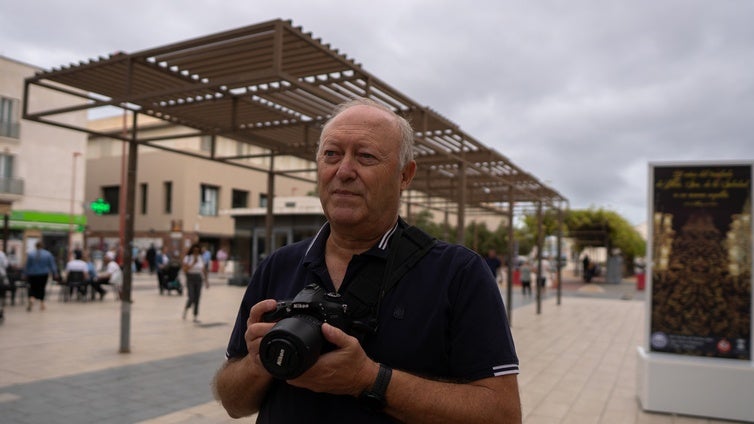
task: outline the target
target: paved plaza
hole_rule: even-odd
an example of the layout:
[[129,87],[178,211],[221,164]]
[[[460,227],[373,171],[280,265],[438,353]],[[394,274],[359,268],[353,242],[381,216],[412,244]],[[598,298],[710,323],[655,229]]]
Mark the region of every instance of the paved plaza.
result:
[[[120,342],[121,305],[109,294],[103,301],[83,302],[59,302],[57,285],[48,289],[47,310],[26,312],[25,301],[5,308],[5,320],[0,325],[0,423],[224,423],[253,422],[253,419],[231,420],[211,395],[210,381],[224,358],[224,351],[244,288],[228,285],[222,275],[211,275],[211,288],[202,292],[199,323],[180,319],[186,296],[158,294],[156,277],[146,274],[135,274],[130,326],[130,353],[119,353]],[[513,298],[512,329],[521,363],[520,385],[525,423],[704,423],[729,422],[642,412],[636,398],[636,348],[642,343],[644,327],[644,291],[637,291],[632,280],[610,285],[602,283],[584,285],[572,277],[564,280],[561,304],[557,305],[554,290],[548,289],[537,315],[536,304],[516,291]]]

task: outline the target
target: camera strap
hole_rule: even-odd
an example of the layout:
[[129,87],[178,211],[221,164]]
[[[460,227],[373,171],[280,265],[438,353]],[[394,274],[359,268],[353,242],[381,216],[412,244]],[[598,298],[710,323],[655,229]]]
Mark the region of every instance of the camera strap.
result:
[[350,309],[350,315],[370,327],[372,331],[376,330],[379,307],[382,299],[418,261],[426,255],[437,242],[435,238],[415,226],[409,226],[403,229],[398,228],[390,241],[387,260],[374,259],[367,262],[364,267],[349,285],[343,296]]

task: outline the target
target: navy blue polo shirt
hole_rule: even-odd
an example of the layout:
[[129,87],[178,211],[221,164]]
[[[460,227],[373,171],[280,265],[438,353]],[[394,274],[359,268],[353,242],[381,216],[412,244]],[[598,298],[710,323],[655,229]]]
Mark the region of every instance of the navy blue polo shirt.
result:
[[[380,305],[378,331],[362,340],[362,346],[370,358],[394,368],[431,379],[462,382],[509,374],[519,374],[518,362],[503,303],[496,283],[482,257],[462,246],[438,242],[399,282],[383,299]],[[330,292],[335,289],[327,271],[324,254],[330,225],[326,224],[314,238],[280,248],[262,262],[254,274],[244,296],[227,349],[227,358],[240,358],[248,354],[244,337],[250,308],[263,299],[290,300],[309,283],[316,282]],[[370,423],[394,422],[387,414],[370,412],[355,397],[317,393],[291,386],[280,380],[274,380],[263,401],[257,423],[349,422]],[[354,256],[349,264],[340,290],[345,292],[366,261],[387,259],[387,241],[395,229],[391,229],[376,246],[366,252]],[[399,219],[398,226],[405,227],[406,223]]]

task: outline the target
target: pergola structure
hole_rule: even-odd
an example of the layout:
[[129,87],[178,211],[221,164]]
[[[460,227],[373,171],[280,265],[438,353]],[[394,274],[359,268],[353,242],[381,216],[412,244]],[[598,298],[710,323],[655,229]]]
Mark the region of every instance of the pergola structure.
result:
[[[456,215],[460,240],[466,214],[481,212],[513,216],[514,204],[530,203],[559,208],[567,199],[515,165],[503,155],[476,140],[451,121],[430,108],[419,104],[362,68],[359,64],[284,19],[267,22],[128,54],[121,53],[40,72],[25,81],[24,118],[35,121],[122,140],[129,145],[129,177],[135,176],[137,146],[148,146],[258,170],[253,161],[263,155],[270,158],[268,191],[271,195],[274,190],[274,175],[284,175],[296,178],[313,175],[315,151],[321,127],[335,105],[354,97],[366,97],[386,105],[413,122],[416,138],[415,155],[419,170],[411,187],[410,204],[435,209],[439,208]],[[132,114],[132,122],[126,132],[102,134],[60,118],[64,114],[103,107],[117,107]],[[210,154],[172,149],[166,141],[171,137],[148,137],[139,132],[139,116],[147,116],[187,129],[175,137],[210,136],[213,141]],[[52,108],[34,104],[33,89],[54,90],[77,97],[69,106]],[[222,155],[214,147],[217,136],[256,146],[266,153],[254,155]],[[274,168],[274,157],[291,156],[310,160],[309,169],[283,170]],[[133,204],[133,184],[131,180],[126,187],[128,204]],[[133,221],[125,223],[127,244],[133,234]],[[273,222],[270,200],[268,227]]]

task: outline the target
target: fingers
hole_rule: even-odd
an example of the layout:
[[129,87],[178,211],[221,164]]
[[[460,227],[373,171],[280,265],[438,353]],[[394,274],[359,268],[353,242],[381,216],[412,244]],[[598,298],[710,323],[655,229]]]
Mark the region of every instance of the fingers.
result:
[[248,353],[258,362],[257,356],[262,337],[275,325],[272,323],[260,322],[262,314],[275,309],[277,302],[271,299],[267,299],[256,304],[251,308],[249,317],[247,321],[247,329],[245,335]]
[[322,329],[322,333],[326,340],[333,344],[339,348],[343,348],[354,342],[359,343],[354,337],[350,336],[340,329],[331,325],[328,323],[323,323],[321,329]]
[[277,302],[273,299],[266,299],[256,304],[251,308],[249,318],[249,324],[260,322],[263,314],[270,311],[274,310],[277,306]]
[[257,345],[259,341],[258,339],[264,336],[274,325],[274,323],[269,323],[261,322],[261,318],[263,314],[276,308],[277,302],[271,299],[267,299],[256,304],[251,308],[249,317],[247,321],[247,327],[246,336],[247,344],[252,344],[256,339]]
[[370,378],[371,372],[367,372],[369,366],[376,364],[369,359],[356,338],[329,324],[325,323],[321,327],[324,338],[338,348],[320,356],[318,360],[312,367],[299,377],[286,381],[291,385],[308,389],[317,392],[347,395],[358,395],[369,382],[364,382]]

